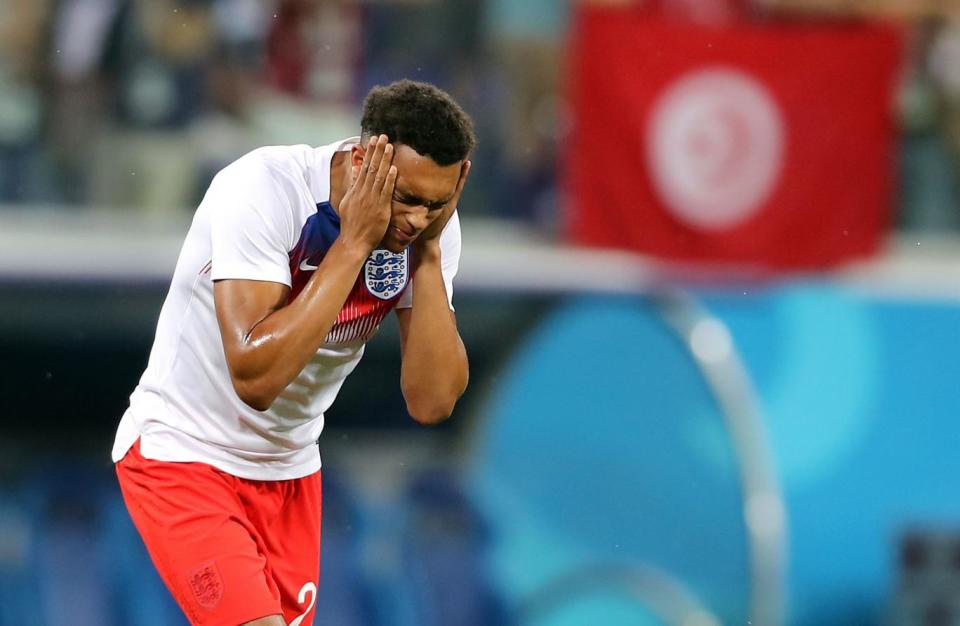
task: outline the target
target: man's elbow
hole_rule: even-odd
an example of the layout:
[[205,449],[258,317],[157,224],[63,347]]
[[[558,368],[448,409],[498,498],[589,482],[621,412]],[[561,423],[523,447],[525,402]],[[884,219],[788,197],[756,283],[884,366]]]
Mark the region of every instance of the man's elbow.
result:
[[243,403],[254,410],[262,412],[268,410],[272,405],[278,395],[267,389],[262,385],[251,381],[239,381],[235,379],[233,383],[234,388],[238,396]]
[[465,369],[461,375],[441,382],[437,381],[426,382],[412,377],[401,376],[401,388],[406,404],[408,413],[417,422],[424,425],[435,425],[447,420],[452,414],[456,404],[467,388],[469,378]]
[[273,398],[269,398],[261,396],[241,396],[241,400],[249,407],[256,411],[261,412],[269,410],[273,403]]
[[405,396],[408,413],[417,422],[424,425],[436,425],[448,419],[452,414],[457,401],[462,393],[452,393],[441,396],[430,394],[419,395],[415,393],[407,392]]

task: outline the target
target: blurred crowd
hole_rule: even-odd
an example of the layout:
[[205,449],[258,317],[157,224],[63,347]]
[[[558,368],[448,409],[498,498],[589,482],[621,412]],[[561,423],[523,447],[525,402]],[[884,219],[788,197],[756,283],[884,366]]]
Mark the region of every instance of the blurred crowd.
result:
[[567,29],[572,3],[629,4],[682,19],[710,22],[779,19],[850,19],[873,14],[905,20],[911,33],[909,63],[900,100],[903,134],[901,226],[942,230],[960,228],[958,177],[960,158],[960,3],[938,0],[359,0],[0,0],[0,204],[107,206],[144,211],[192,210],[215,171],[249,149],[266,143],[324,143],[357,132],[360,100],[371,86],[404,77],[432,81],[450,91],[475,118],[480,138],[468,200],[480,213],[529,221],[549,230],[556,225],[562,204],[557,184],[557,147],[564,139],[570,120],[563,96]]

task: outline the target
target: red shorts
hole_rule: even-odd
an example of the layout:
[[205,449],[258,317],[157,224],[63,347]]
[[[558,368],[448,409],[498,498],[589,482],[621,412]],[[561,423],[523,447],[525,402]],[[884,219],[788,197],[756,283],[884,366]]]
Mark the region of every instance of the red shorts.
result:
[[161,576],[192,624],[206,626],[234,626],[277,613],[291,626],[308,626],[312,623],[317,595],[320,553],[321,485],[320,472],[298,479],[282,481],[260,481],[237,478],[207,464],[162,462],[142,457],[138,440],[116,467],[125,504]]

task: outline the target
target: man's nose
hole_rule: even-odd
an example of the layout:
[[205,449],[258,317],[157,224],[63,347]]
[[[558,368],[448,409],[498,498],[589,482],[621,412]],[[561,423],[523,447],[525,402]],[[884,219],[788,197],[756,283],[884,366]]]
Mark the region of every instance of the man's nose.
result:
[[425,207],[415,207],[407,216],[408,223],[417,231],[422,230],[428,226],[431,220],[428,212]]

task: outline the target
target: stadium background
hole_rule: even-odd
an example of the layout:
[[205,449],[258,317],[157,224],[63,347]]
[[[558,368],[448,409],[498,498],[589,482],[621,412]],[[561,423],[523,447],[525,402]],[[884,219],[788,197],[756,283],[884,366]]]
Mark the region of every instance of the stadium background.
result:
[[[330,414],[320,444],[325,463],[324,554],[317,623],[344,625],[539,624],[548,625],[943,625],[960,623],[960,482],[957,358],[960,353],[958,155],[960,145],[960,12],[949,3],[709,0],[569,2],[545,0],[343,0],[5,0],[0,6],[0,417],[0,625],[184,624],[149,563],[118,497],[108,457],[114,427],[145,362],[160,304],[193,208],[214,171],[251,147],[276,143],[321,143],[355,133],[359,101],[370,86],[403,77],[433,81],[450,91],[474,117],[480,141],[463,207],[465,251],[456,297],[459,324],[471,357],[472,383],[453,420],[438,429],[419,428],[406,417],[398,390],[396,328],[388,321]],[[792,41],[790,33],[896,32],[882,52],[895,86],[855,100],[860,110],[892,114],[890,132],[870,135],[860,151],[880,160],[880,176],[844,170],[842,193],[805,196],[824,186],[815,169],[796,201],[800,220],[783,243],[750,225],[734,237],[713,227],[695,229],[697,261],[672,230],[658,240],[664,191],[586,211],[608,180],[646,181],[651,162],[616,131],[587,143],[609,159],[576,161],[593,89],[648,86],[667,62],[595,56],[588,18],[638,29],[636,39],[650,42],[650,24],[679,35],[653,44],[658,59],[687,32],[704,41]],[[825,75],[825,87],[795,90],[789,106],[830,111],[853,87],[836,81],[824,64],[860,53],[812,39],[804,76]],[[861,188],[883,192],[877,203],[854,203],[854,219],[874,225],[861,242],[818,257],[818,225]],[[646,232],[617,240],[601,226],[643,212]],[[600,127],[619,128],[629,115],[623,104]]]

